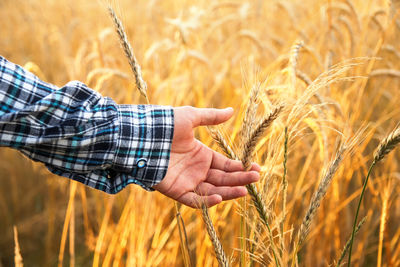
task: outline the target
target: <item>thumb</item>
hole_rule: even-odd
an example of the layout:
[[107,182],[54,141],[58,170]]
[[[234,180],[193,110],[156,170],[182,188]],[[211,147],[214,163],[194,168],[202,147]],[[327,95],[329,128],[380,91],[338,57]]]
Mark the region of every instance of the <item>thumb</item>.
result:
[[224,122],[231,118],[233,114],[233,108],[229,107],[229,108],[222,109],[208,108],[194,108],[193,125],[193,127],[202,126],[212,125],[216,125]]

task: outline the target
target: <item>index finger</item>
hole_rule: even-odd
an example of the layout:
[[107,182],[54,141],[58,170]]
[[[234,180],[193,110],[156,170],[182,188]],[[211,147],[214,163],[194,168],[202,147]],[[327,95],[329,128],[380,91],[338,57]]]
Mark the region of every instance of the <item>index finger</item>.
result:
[[[241,161],[238,160],[234,160],[230,159],[223,155],[215,151],[213,151],[213,155],[211,164],[210,168],[220,170],[227,172],[245,171]],[[259,172],[261,168],[256,164],[253,163],[251,169],[249,170],[257,171]]]

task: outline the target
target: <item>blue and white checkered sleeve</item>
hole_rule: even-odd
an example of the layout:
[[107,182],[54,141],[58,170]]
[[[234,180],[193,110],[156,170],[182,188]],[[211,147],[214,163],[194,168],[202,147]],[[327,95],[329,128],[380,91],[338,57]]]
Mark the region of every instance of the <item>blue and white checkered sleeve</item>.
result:
[[137,184],[148,190],[161,181],[167,172],[173,134],[174,118],[173,109],[167,106],[145,105],[118,105],[112,99],[102,96],[82,83],[77,81],[71,82],[60,88],[42,81],[31,73],[5,59],[0,56],[0,146],[7,146],[18,150],[33,160],[43,162],[51,172],[80,182],[97,189],[113,194],[118,192],[131,183]]

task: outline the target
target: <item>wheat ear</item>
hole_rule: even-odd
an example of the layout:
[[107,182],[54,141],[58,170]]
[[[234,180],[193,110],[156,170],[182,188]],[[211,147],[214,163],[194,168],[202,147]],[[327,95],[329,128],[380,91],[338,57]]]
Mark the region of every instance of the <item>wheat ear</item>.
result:
[[280,106],[276,108],[257,125],[252,133],[250,133],[248,138],[243,148],[243,154],[241,158],[242,163],[245,169],[247,170],[249,169],[251,164],[251,160],[255,147],[257,144],[262,135],[265,131],[279,115],[283,108],[283,106]]
[[[239,136],[240,144],[244,144],[243,140],[246,140],[249,136],[251,130],[254,124],[259,103],[259,96],[261,85],[259,82],[255,82],[251,89],[249,101],[247,102],[247,106],[245,112],[243,122],[240,129]],[[244,198],[239,201],[241,209],[243,210],[243,216],[240,217],[240,246],[241,250],[240,257],[240,265],[247,265],[247,238],[246,234],[247,218],[247,211],[246,198]]]
[[137,88],[141,94],[145,97],[148,103],[147,89],[147,85],[142,77],[141,68],[134,54],[132,47],[129,42],[122,23],[120,19],[117,16],[113,8],[109,5],[108,10],[110,15],[112,19],[117,33],[121,44],[127,58],[130,66],[134,74],[135,79]]
[[[268,220],[267,209],[264,203],[265,203],[262,196],[258,191],[256,186],[253,184],[247,184],[246,187],[248,192],[251,197],[252,201],[263,224],[267,227],[269,234],[271,245],[271,247],[275,261],[276,266],[280,266],[276,254],[276,249],[274,245],[272,231],[269,225]],[[239,159],[234,152],[230,147],[227,142],[222,135],[218,130],[211,130],[210,128],[212,138],[216,141],[219,146],[225,153],[228,157],[235,160]]]
[[393,131],[383,140],[382,140],[374,154],[374,162],[376,162],[376,163],[381,160],[396,147],[396,145],[400,143],[400,128],[398,128]]
[[352,249],[357,221],[358,216],[362,201],[369,178],[375,165],[380,161],[396,147],[400,142],[400,126],[394,130],[385,138],[381,141],[374,155],[374,159],[372,163],[369,168],[367,176],[364,182],[362,190],[358,204],[354,221],[353,226],[352,236],[349,249],[348,266],[349,267],[351,263]]
[[261,88],[261,84],[257,81],[252,87],[250,93],[249,100],[244,114],[243,123],[241,124],[241,128],[239,131],[239,135],[240,139],[242,142],[247,138],[254,123],[257,109],[259,104],[259,96]]
[[304,42],[301,40],[299,40],[295,42],[295,43],[291,48],[291,52],[289,60],[291,79],[293,89],[295,88],[296,84],[296,71],[300,49],[304,46]]
[[[268,225],[268,222],[267,209],[262,198],[262,196],[258,191],[255,185],[253,184],[248,184],[250,185],[246,185],[248,192],[250,195],[252,199],[254,205],[261,219],[265,225]],[[210,128],[212,138],[216,141],[218,145],[229,158],[236,160],[238,160],[238,158],[233,150],[228,144],[228,143],[224,138],[221,133],[217,130],[211,130]]]
[[[349,249],[351,240],[351,236],[350,236],[345,245],[337,262],[336,267],[340,267],[343,260],[346,254]],[[358,224],[355,231],[355,233],[356,235],[366,221],[367,217],[365,216]]]
[[298,78],[303,81],[306,85],[307,86],[309,86],[312,82],[312,80],[308,77],[306,73],[302,72],[301,71],[296,69],[296,74],[297,78]]
[[231,159],[237,159],[236,155],[232,148],[231,148],[226,140],[222,135],[220,131],[212,129],[213,128],[208,127],[209,132],[213,139],[215,141],[225,154],[227,156]]
[[308,234],[310,229],[310,225],[315,216],[316,212],[320,205],[322,200],[326,194],[328,188],[343,158],[343,155],[345,148],[341,147],[338,152],[335,159],[331,163],[326,173],[320,183],[317,190],[314,194],[310,203],[310,205],[303,220],[302,224],[300,228],[299,233],[298,246],[301,246]]
[[216,256],[217,259],[220,267],[226,267],[230,266],[228,259],[226,256],[225,252],[216,233],[216,231],[213,225],[206,206],[203,202],[201,205],[202,215],[203,220],[206,226],[207,231],[213,245]]

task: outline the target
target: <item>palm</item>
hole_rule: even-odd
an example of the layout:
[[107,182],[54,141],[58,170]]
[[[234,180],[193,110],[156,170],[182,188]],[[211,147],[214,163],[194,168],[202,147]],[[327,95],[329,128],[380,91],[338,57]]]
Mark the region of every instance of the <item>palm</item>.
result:
[[[255,165],[252,172],[243,172],[243,168],[240,162],[231,160],[212,150],[194,138],[193,132],[193,128],[200,125],[217,124],[229,118],[231,114],[224,114],[220,117],[216,114],[203,117],[196,117],[195,113],[199,110],[186,107],[174,109],[175,117],[174,135],[172,143],[169,167],[166,175],[162,181],[157,185],[153,187],[165,195],[191,207],[198,207],[199,201],[205,201],[208,207],[217,204],[222,201],[239,197],[246,195],[247,191],[243,185],[256,181],[259,177],[257,172],[259,167]],[[203,110],[211,111],[208,108]]]
[[188,192],[197,190],[199,185],[205,182],[207,173],[210,168],[212,157],[212,152],[206,147],[198,141],[194,141],[190,148],[185,151],[177,152],[172,149],[172,150],[169,168],[167,174],[165,178],[170,179],[172,184],[176,187],[176,191],[184,192]]

